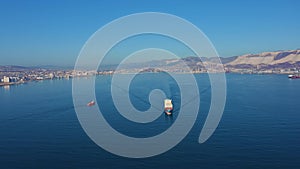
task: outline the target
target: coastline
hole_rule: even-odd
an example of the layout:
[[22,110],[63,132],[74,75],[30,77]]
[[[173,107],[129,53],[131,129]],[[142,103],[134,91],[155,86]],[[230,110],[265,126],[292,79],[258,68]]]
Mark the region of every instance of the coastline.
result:
[[[216,74],[220,73],[231,74],[251,75],[290,75],[287,73],[260,73],[242,72],[212,72],[209,74]],[[47,80],[51,80],[62,79],[60,78],[51,78],[53,79],[48,79],[34,80],[24,81],[12,82],[6,83],[0,82],[0,87],[4,86],[8,86],[15,85],[23,84],[31,82]],[[114,74],[125,74],[123,75],[130,74],[137,74],[135,73],[128,73],[130,72],[124,73],[120,73],[114,72],[116,73],[100,73],[92,75],[79,76],[64,78],[66,79],[79,78],[83,78],[95,76],[111,76]],[[174,72],[172,73],[179,74],[208,74],[208,72]],[[148,74],[148,73],[152,74],[156,74],[161,73],[163,72],[139,72],[143,74]]]
[[0,86],[8,86],[21,84],[28,83],[26,82],[22,81],[24,82],[16,82],[2,83],[1,81]]

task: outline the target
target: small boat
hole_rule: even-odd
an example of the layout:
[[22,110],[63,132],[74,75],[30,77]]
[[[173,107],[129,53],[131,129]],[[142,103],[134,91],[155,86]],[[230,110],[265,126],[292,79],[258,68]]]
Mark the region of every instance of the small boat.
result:
[[90,101],[87,105],[88,106],[94,106],[95,105],[95,101],[94,100]]
[[173,106],[172,101],[171,99],[165,99],[164,102],[164,110],[167,116],[168,115],[172,115]]
[[300,76],[296,75],[288,75],[288,78],[295,79],[296,79],[300,78]]

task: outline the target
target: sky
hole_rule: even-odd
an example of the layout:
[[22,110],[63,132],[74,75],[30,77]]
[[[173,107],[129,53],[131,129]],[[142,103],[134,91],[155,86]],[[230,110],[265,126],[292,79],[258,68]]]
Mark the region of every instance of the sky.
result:
[[225,57],[268,51],[300,49],[300,13],[299,11],[300,1],[296,0],[239,0],[235,1],[231,0],[222,1],[212,0],[207,1],[197,0],[193,1],[181,0],[128,0],[118,1],[114,0],[88,1],[79,0],[75,1],[69,0],[47,0],[35,1],[29,0],[25,1],[19,0],[0,0],[0,65],[20,65],[24,66],[45,65],[72,66],[75,62],[81,49],[90,36],[100,28],[106,24],[120,17],[135,13],[148,12],[160,12],[172,14],[183,18],[192,23],[202,30],[214,45],[220,56]]

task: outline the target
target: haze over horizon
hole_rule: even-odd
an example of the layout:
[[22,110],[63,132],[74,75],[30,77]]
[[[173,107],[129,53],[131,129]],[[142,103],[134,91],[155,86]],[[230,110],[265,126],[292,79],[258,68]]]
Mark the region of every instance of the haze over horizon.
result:
[[[298,36],[300,32],[300,13],[296,10],[300,3],[298,0],[284,0],[266,1],[262,2],[257,0],[247,2],[241,1],[195,1],[187,3],[179,0],[164,2],[155,0],[146,2],[134,1],[128,1],[124,2],[114,1],[89,1],[88,3],[84,1],[45,1],[41,2],[37,1],[1,1],[0,4],[0,38],[0,54],[1,60],[0,65],[19,65],[23,66],[44,65],[73,66],[82,47],[91,35],[100,28],[106,24],[120,17],[135,13],[148,12],[156,12],[169,13],[180,17],[187,20],[195,25],[204,32],[214,45],[221,57],[227,57],[241,55],[251,53],[257,53],[281,50],[290,50],[299,49],[300,39]],[[188,56],[188,53],[183,53],[182,56]]]

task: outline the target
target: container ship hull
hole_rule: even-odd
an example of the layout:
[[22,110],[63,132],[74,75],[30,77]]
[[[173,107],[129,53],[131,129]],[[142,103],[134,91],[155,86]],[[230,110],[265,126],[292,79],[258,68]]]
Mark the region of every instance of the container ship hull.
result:
[[289,75],[288,78],[293,79],[299,79],[300,77],[299,75]]

